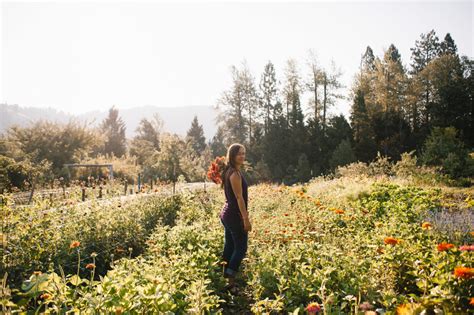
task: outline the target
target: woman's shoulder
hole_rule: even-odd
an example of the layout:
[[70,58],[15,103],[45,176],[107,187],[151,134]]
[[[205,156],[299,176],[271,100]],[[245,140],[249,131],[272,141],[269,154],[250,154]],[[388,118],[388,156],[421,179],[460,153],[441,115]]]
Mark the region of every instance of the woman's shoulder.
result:
[[240,170],[233,169],[233,171],[229,176],[229,181],[239,182],[237,181],[239,181],[243,183],[243,185],[246,185],[247,183],[243,174]]
[[229,179],[232,178],[232,179],[236,178],[240,178],[242,177],[240,171],[236,170],[238,169],[231,168],[230,170],[229,168]]

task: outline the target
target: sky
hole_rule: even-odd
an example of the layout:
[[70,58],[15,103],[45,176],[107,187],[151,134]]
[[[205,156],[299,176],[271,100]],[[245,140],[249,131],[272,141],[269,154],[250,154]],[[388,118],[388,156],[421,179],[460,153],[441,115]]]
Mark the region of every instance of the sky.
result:
[[[309,73],[306,64],[309,49],[315,52],[322,67],[329,67],[332,59],[343,74],[340,82],[347,87],[339,91],[346,96],[359,66],[361,56],[369,44],[379,57],[392,42],[400,51],[404,64],[410,64],[411,48],[420,35],[434,29],[441,40],[449,32],[455,41],[460,54],[473,58],[473,1],[454,2],[409,1],[387,2],[376,1],[364,2],[351,1],[339,2],[218,2],[115,2],[111,1],[93,2],[22,2],[2,1],[0,9],[1,49],[0,103],[15,104],[22,106],[50,107],[74,114],[94,110],[106,111],[114,104],[118,109],[147,105],[164,107],[185,106],[214,106],[224,90],[231,88],[231,65],[240,67],[245,60],[258,84],[266,62],[271,61],[275,66],[278,79],[282,82],[286,60],[294,58],[303,77]],[[348,115],[351,99],[341,100],[331,109],[331,113]]]

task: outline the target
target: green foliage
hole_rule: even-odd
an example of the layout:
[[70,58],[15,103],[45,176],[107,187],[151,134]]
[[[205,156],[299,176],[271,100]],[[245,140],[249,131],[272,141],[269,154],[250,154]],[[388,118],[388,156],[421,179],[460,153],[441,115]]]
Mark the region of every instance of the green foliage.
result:
[[138,255],[142,253],[146,239],[157,224],[174,225],[181,202],[179,197],[165,197],[151,195],[131,200],[123,205],[121,201],[117,200],[104,205],[102,201],[93,200],[87,204],[79,203],[47,210],[40,200],[36,201],[33,205],[22,208],[21,211],[15,211],[8,204],[3,206],[2,212],[6,215],[5,219],[8,223],[2,231],[3,235],[8,235],[8,244],[6,248],[0,249],[5,260],[10,279],[15,281],[37,270],[46,271],[49,264],[62,265],[66,272],[74,271],[77,256],[72,255],[69,246],[72,241],[81,241],[81,255],[87,257],[94,252],[99,253],[97,264],[97,270],[102,273],[106,271],[111,261],[129,254]]
[[120,157],[124,155],[127,151],[126,144],[125,132],[126,128],[125,124],[120,116],[119,118],[118,110],[113,107],[109,109],[109,113],[107,117],[103,120],[100,126],[100,129],[105,136],[105,142],[101,152],[105,154],[112,154],[115,156]]
[[332,157],[330,161],[331,168],[334,169],[339,166],[343,166],[351,163],[355,161],[356,159],[354,152],[351,146],[351,144],[349,140],[342,140],[341,142],[334,151],[332,155]]
[[39,164],[45,161],[51,163],[51,170],[54,174],[64,176],[63,167],[64,163],[73,163],[78,161],[83,158],[92,151],[99,141],[99,138],[94,131],[86,128],[73,121],[66,124],[60,124],[47,121],[37,121],[30,127],[23,127],[14,126],[7,130],[7,135],[5,139],[10,145],[5,155],[12,158],[16,161],[31,161],[32,164]]
[[435,166],[441,166],[444,172],[455,178],[463,176],[472,176],[472,169],[468,168],[470,157],[461,140],[457,136],[457,130],[453,127],[448,127],[446,128],[434,127],[429,137],[425,141],[421,158],[424,164]]
[[[473,282],[454,275],[453,270],[459,266],[471,267],[472,253],[457,246],[474,241],[471,234],[449,240],[442,230],[441,222],[425,222],[428,212],[441,210],[446,200],[440,189],[430,189],[386,183],[369,185],[370,190],[351,201],[333,198],[341,195],[340,184],[334,180],[325,180],[300,187],[260,185],[251,187],[253,218],[247,257],[242,264],[242,276],[247,285],[244,291],[252,297],[242,309],[256,313],[298,313],[311,302],[318,302],[327,314],[354,313],[364,303],[391,315],[403,306],[433,313],[434,309],[457,313],[467,312]],[[80,233],[63,235],[64,245],[50,248],[47,242],[40,243],[42,248],[51,253],[68,247],[69,237],[82,240],[79,247],[66,253],[72,264],[79,261],[79,269],[70,268],[66,273],[51,267],[43,273],[31,274],[34,269],[27,272],[20,292],[14,289],[2,299],[2,307],[15,311],[37,310],[47,312],[72,311],[94,313],[233,313],[231,297],[223,292],[224,284],[220,262],[223,243],[223,228],[217,216],[223,201],[222,191],[218,189],[206,192],[200,191],[164,199],[153,197],[130,203],[121,212],[102,208],[104,219],[92,212],[74,214],[65,231],[71,231],[74,224]],[[140,238],[139,248],[132,247],[131,257],[117,256],[106,271],[101,264],[105,256],[101,252],[96,256],[89,251],[90,244],[110,244],[101,240],[111,233],[124,245],[134,239]],[[44,217],[33,222],[37,227],[33,233],[53,241],[58,228],[50,229],[56,219]],[[453,249],[438,251],[438,243],[453,241]],[[37,238],[21,246],[31,252],[38,242]],[[328,202],[324,202],[310,191],[323,195]],[[95,264],[89,270],[83,267],[89,261]],[[398,241],[393,244],[386,243],[388,236]],[[95,233],[88,232],[92,221]],[[429,229],[422,223],[430,223]]]
[[[137,164],[137,157],[133,156],[125,155],[121,157],[117,157],[113,155],[105,155],[99,154],[95,157],[88,157],[78,162],[81,164],[112,164],[113,168],[114,178],[119,178],[128,182],[131,183],[135,181],[140,170]],[[95,178],[106,178],[110,175],[108,167],[100,167],[102,168],[94,167],[90,168],[88,167],[70,168],[71,177],[77,179],[86,180],[88,176],[92,176]]]
[[192,147],[194,151],[197,155],[201,154],[204,150],[206,146],[206,141],[202,125],[201,124],[200,126],[198,121],[197,116],[195,116],[191,124],[191,126],[187,133],[186,140],[188,142],[190,142]]
[[154,119],[150,121],[144,117],[140,122],[136,130],[136,136],[132,140],[130,144],[130,154],[137,156],[137,163],[141,165],[150,164],[150,159],[157,150],[160,150],[160,134],[162,130],[163,126],[163,122],[157,114],[155,114]]
[[51,164],[44,160],[38,164],[32,164],[30,160],[26,159],[22,161],[18,162],[11,158],[1,155],[0,156],[0,189],[6,189],[7,191],[11,191],[15,188],[20,189],[25,189],[32,186],[35,181],[42,182],[48,177]]

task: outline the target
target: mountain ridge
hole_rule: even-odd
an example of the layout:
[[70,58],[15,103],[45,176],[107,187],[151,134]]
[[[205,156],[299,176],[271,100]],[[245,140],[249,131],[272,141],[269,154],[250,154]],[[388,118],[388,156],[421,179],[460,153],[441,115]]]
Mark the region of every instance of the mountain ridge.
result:
[[[213,137],[217,129],[215,120],[218,112],[211,106],[190,106],[172,107],[149,105],[142,105],[128,108],[117,108],[119,111],[119,115],[125,123],[126,127],[126,138],[132,138],[135,134],[135,130],[142,118],[146,118],[151,119],[156,112],[164,122],[163,130],[177,134],[184,136],[191,125],[194,115],[197,115],[199,123],[203,126],[204,134],[208,142]],[[16,104],[8,104],[2,103],[0,106],[0,133],[4,133],[9,127],[16,124],[20,126],[25,127],[32,123],[41,119],[61,123],[66,123],[71,119],[75,118],[81,122],[89,122],[93,128],[98,125],[108,114],[109,109],[103,110],[94,110],[79,114],[73,114],[51,107],[42,108],[31,106],[23,106]]]

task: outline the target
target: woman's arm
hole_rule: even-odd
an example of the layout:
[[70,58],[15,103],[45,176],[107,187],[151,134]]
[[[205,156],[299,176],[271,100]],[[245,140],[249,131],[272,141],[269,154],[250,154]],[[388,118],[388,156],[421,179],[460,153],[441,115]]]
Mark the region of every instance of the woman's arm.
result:
[[242,183],[240,174],[237,172],[233,172],[229,177],[232,189],[237,200],[241,215],[243,220],[248,219],[248,214],[243,196],[242,191]]

